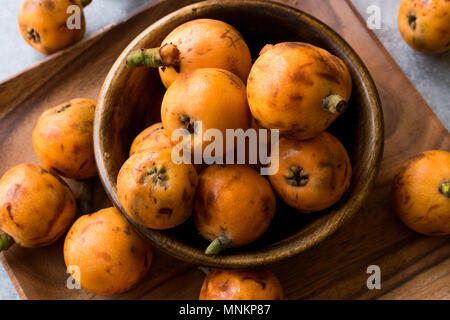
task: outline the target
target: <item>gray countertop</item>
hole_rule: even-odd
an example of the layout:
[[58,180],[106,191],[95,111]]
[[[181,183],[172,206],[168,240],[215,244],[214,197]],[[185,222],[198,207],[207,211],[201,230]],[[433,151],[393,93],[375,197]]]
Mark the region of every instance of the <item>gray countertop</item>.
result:
[[[400,0],[351,0],[362,15],[367,18],[371,15],[366,11],[371,6],[376,6],[380,9],[381,29],[374,29],[375,33],[392,56],[446,127],[450,131],[450,52],[435,56],[425,55],[414,51],[408,47],[401,37],[397,27],[397,12]],[[17,27],[17,13],[21,0],[2,0],[2,5],[0,9],[0,42],[2,46],[0,50],[0,81],[10,77],[24,69],[34,64],[45,57],[32,49],[22,40]],[[85,11],[87,22],[87,35],[126,16],[142,5],[152,0],[95,0]],[[0,266],[0,299],[19,299],[2,266]],[[412,113],[415,107],[411,105]]]

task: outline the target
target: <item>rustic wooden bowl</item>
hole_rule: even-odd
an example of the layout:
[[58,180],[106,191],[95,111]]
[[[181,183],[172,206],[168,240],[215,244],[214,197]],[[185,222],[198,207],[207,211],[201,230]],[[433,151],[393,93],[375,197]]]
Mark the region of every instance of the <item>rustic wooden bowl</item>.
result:
[[[282,4],[260,0],[217,0],[198,3],[181,9],[163,18],[146,29],[129,44],[112,67],[100,92],[95,122],[94,137],[96,159],[102,182],[111,200],[140,232],[158,248],[184,261],[206,266],[224,268],[246,268],[273,264],[294,256],[318,244],[333,233],[356,213],[372,189],[382,156],[383,144],[383,121],[381,105],[375,85],[362,61],[350,46],[337,34],[327,26],[308,14]],[[116,191],[116,177],[121,166],[127,158],[130,145],[134,137],[149,124],[160,121],[160,106],[164,90],[156,70],[144,68],[128,69],[125,64],[126,56],[133,50],[144,47],[157,47],[168,33],[180,24],[196,18],[215,18],[229,23],[240,31],[250,48],[254,59],[265,44],[287,41],[297,41],[308,42],[326,49],[343,59],[350,71],[353,79],[353,94],[347,111],[331,126],[330,131],[340,139],[348,150],[353,168],[353,175],[350,187],[344,196],[337,204],[325,211],[308,215],[300,214],[278,201],[276,216],[269,229],[258,241],[245,247],[228,250],[217,256],[208,256],[203,253],[208,243],[197,232],[191,220],[176,228],[164,231],[150,230],[135,223],[129,218],[119,202]]]

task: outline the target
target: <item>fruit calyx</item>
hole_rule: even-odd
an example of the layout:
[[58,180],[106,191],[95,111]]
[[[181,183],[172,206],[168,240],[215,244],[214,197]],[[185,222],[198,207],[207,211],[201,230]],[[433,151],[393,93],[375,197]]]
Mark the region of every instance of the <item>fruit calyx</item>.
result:
[[186,114],[182,114],[180,117],[180,122],[183,128],[187,130],[192,134],[194,134],[195,130],[195,120],[193,120],[190,116]]
[[417,18],[415,14],[415,13],[410,12],[407,14],[407,18],[409,26],[414,30],[416,29],[417,24],[416,20],[417,22]]
[[347,107],[347,101],[339,95],[337,94],[331,94],[323,100],[323,105],[322,103],[323,108],[330,112],[334,114],[340,114],[344,112]]
[[205,251],[206,256],[207,255],[214,255],[218,254],[222,251],[224,250],[232,247],[232,241],[229,237],[224,234],[222,234],[212,241]]
[[450,179],[442,182],[439,187],[439,192],[448,198],[450,198]]
[[164,186],[166,181],[168,180],[168,176],[166,170],[166,168],[162,165],[157,165],[155,166],[147,169],[146,173],[151,177],[151,181],[155,184],[159,184],[158,183],[162,186]]
[[143,66],[156,68],[161,67],[164,69],[168,67],[173,67],[179,73],[179,66],[181,61],[180,56],[180,52],[175,44],[170,43],[156,48],[142,49],[131,52],[126,61],[127,66],[131,68]]
[[14,239],[10,236],[4,232],[0,231],[0,252],[3,251],[7,250],[13,243],[14,245]]
[[33,28],[28,28],[27,31],[27,37],[31,42],[36,43],[40,43],[40,34]]
[[89,5],[92,1],[93,0],[80,0],[80,3],[83,8]]
[[290,167],[288,172],[285,176],[288,184],[292,186],[306,186],[309,180],[309,175],[306,170],[299,166],[293,166],[291,167]]

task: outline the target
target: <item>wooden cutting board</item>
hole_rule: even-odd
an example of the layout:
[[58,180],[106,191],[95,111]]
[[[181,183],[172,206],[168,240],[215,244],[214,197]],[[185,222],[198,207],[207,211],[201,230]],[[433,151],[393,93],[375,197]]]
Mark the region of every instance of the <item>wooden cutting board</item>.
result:
[[[318,247],[292,260],[271,268],[281,280],[287,299],[450,299],[450,237],[431,238],[415,234],[402,225],[390,210],[389,189],[394,174],[404,160],[424,150],[431,149],[450,150],[450,135],[372,32],[367,29],[364,21],[349,1],[325,0],[286,0],[281,1],[316,16],[340,33],[360,55],[370,71],[377,85],[382,100],[385,119],[385,153],[375,189],[357,216],[348,224]],[[75,46],[51,56],[37,65],[0,84],[0,175],[10,167],[21,162],[38,162],[31,144],[31,132],[37,117],[43,110],[75,97],[96,98],[107,72],[126,45],[147,26],[172,11],[196,1],[182,0],[154,1],[119,24],[105,28]],[[25,249],[14,246],[0,257],[21,298],[26,299],[103,299],[83,290],[70,290],[65,287],[67,278],[62,253],[62,240],[53,246],[39,249]],[[137,287],[128,293],[113,297],[120,299],[197,299],[204,275],[196,266],[180,262],[160,252],[156,252],[151,270],[145,280]],[[367,290],[367,267],[374,264],[381,268],[381,290]],[[98,183],[96,201],[97,208],[110,206]]]

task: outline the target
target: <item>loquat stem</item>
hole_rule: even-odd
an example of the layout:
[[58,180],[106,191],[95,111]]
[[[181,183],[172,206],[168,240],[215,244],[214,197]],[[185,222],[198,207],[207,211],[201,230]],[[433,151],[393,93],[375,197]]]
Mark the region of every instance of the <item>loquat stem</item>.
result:
[[205,275],[209,275],[211,273],[211,269],[207,267],[199,266],[196,268],[205,274]]
[[228,238],[228,237],[224,235],[220,235],[210,243],[210,244],[205,251],[206,256],[207,255],[214,255],[218,254],[222,251],[224,250],[232,247],[232,240]]
[[80,0],[80,2],[83,8],[89,5],[92,1],[93,0]]
[[439,187],[439,192],[448,198],[450,198],[450,180],[445,180],[447,181],[442,182]]
[[337,94],[332,94],[323,100],[323,108],[334,114],[340,114],[345,111],[345,110],[347,106],[347,101],[339,95]]
[[163,46],[156,48],[142,49],[131,52],[128,56],[126,62],[127,66],[131,68],[140,67],[142,66],[155,68],[162,67],[173,67],[179,72],[180,56],[180,52],[176,46],[172,44],[164,44]]
[[14,239],[10,236],[4,232],[0,231],[0,252],[3,251],[7,250],[10,246],[14,244]]

